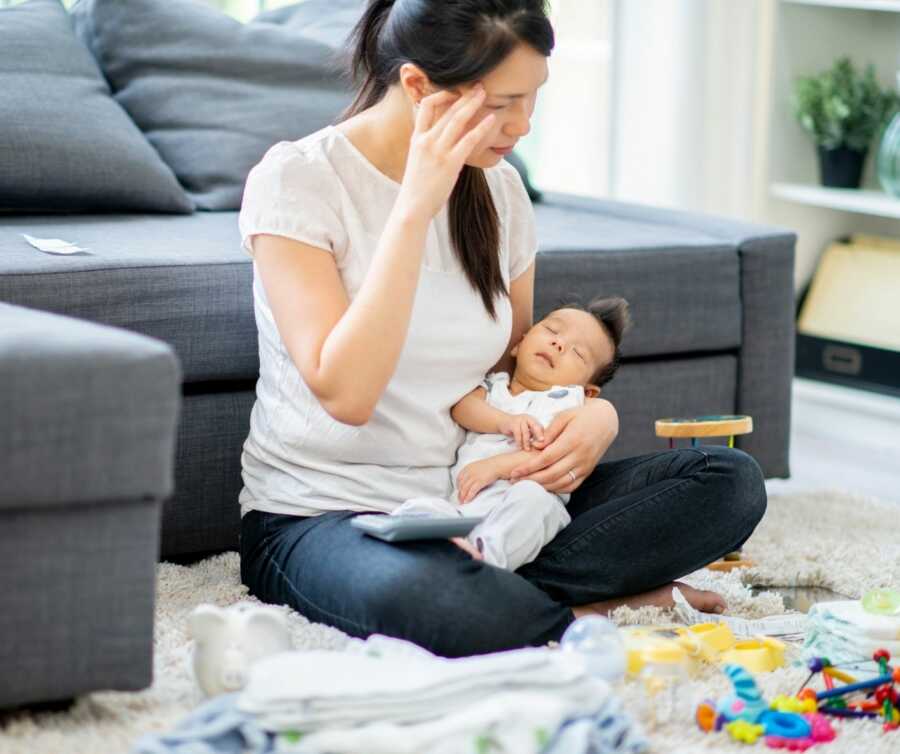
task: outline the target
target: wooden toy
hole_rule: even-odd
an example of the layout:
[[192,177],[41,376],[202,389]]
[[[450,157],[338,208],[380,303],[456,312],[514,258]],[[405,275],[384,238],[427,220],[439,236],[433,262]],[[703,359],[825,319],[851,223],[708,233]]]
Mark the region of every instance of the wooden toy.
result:
[[692,447],[697,446],[699,437],[729,437],[728,447],[734,447],[734,436],[749,433],[753,431],[752,417],[745,415],[707,415],[692,418],[686,417],[674,417],[655,420],[655,431],[657,436],[668,438],[670,448],[674,447],[674,439],[679,438],[691,438]]
[[[697,447],[699,438],[710,437],[728,437],[728,447],[734,447],[734,436],[753,432],[752,416],[744,415],[706,415],[695,417],[673,417],[655,420],[655,432],[658,437],[669,438],[669,449],[674,448],[675,438],[691,438],[691,447]],[[752,566],[753,562],[742,558],[740,551],[727,554],[723,559],[706,566],[712,570],[729,571],[735,568]]]

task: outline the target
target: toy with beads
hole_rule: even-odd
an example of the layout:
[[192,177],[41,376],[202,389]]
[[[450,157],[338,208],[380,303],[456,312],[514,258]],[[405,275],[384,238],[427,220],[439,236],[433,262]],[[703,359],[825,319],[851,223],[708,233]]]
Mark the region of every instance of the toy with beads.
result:
[[[808,664],[811,672],[800,692],[808,695],[811,690],[806,687],[815,674],[822,673],[825,690],[814,692],[819,712],[838,717],[853,717],[882,718],[884,731],[895,730],[900,726],[900,697],[897,687],[900,682],[900,667],[894,668],[889,664],[890,654],[886,649],[879,649],[873,655],[873,660],[877,667],[877,676],[868,679],[859,680],[833,666],[827,658],[813,657]],[[837,686],[835,680],[843,681],[844,685]]]
[[[655,432],[658,437],[668,438],[670,449],[675,447],[674,443],[677,438],[691,438],[691,447],[697,447],[699,439],[709,437],[728,437],[728,447],[734,447],[734,436],[753,432],[752,416],[744,415],[705,415],[696,417],[674,417],[659,419],[655,421]],[[726,571],[738,567],[750,567],[753,562],[741,558],[740,550],[726,555],[723,559],[707,566],[713,570]]]
[[749,433],[753,431],[752,417],[745,415],[708,415],[691,418],[683,417],[673,417],[655,420],[655,431],[657,436],[669,438],[669,447],[673,449],[675,438],[691,438],[691,447],[697,447],[699,438],[710,437],[729,437],[728,447],[734,447],[734,436]]

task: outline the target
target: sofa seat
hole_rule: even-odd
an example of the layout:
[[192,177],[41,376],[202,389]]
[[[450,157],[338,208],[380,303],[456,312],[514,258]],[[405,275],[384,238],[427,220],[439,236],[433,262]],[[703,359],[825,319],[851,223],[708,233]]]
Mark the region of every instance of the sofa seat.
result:
[[[256,379],[258,356],[252,297],[252,261],[240,248],[236,212],[199,212],[192,215],[39,215],[7,217],[0,228],[0,300],[133,330],[171,343],[181,361],[185,382]],[[735,243],[699,229],[665,221],[619,217],[610,210],[614,202],[548,194],[545,202],[535,205],[540,253],[537,264],[535,314],[538,318],[573,294],[588,298],[597,294],[622,295],[631,301],[636,326],[623,345],[624,358],[740,348],[741,340],[740,264]],[[70,256],[49,255],[32,248],[20,234],[74,241],[90,251]]]
[[[180,359],[185,382],[255,379],[258,371],[257,337],[252,304],[252,265],[249,257],[240,250],[236,212],[210,213],[200,212],[190,215],[138,214],[70,214],[5,217],[0,227],[0,300],[132,330],[170,343]],[[32,248],[20,234],[24,233],[41,238],[60,238],[77,243],[89,251],[68,256],[48,254]]]

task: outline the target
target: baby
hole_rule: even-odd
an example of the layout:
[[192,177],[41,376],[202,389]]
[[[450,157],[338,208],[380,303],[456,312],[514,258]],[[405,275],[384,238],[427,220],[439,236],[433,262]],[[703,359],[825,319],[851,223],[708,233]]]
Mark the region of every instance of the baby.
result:
[[622,333],[631,325],[627,302],[620,297],[593,300],[586,309],[575,303],[556,310],[534,325],[511,351],[516,363],[512,379],[506,372],[494,372],[450,409],[454,420],[469,431],[451,470],[453,492],[451,501],[433,497],[412,498],[393,511],[393,515],[474,516],[486,518],[469,533],[467,546],[463,540],[457,543],[488,563],[513,570],[534,559],[540,551],[571,519],[565,507],[571,495],[550,492],[532,480],[509,481],[510,473],[538,450],[532,447],[559,412],[583,405],[586,397],[596,398],[618,368]]

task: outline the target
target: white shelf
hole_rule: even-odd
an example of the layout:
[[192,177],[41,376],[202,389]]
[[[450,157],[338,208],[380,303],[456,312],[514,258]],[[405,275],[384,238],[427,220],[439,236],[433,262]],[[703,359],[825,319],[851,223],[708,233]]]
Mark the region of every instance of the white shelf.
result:
[[831,188],[813,184],[773,183],[770,188],[771,195],[781,199],[807,205],[891,218],[900,218],[900,199],[895,198],[882,191],[863,189],[849,189]]
[[797,4],[824,6],[841,8],[871,10],[877,11],[900,12],[900,0],[782,0],[786,2]]

